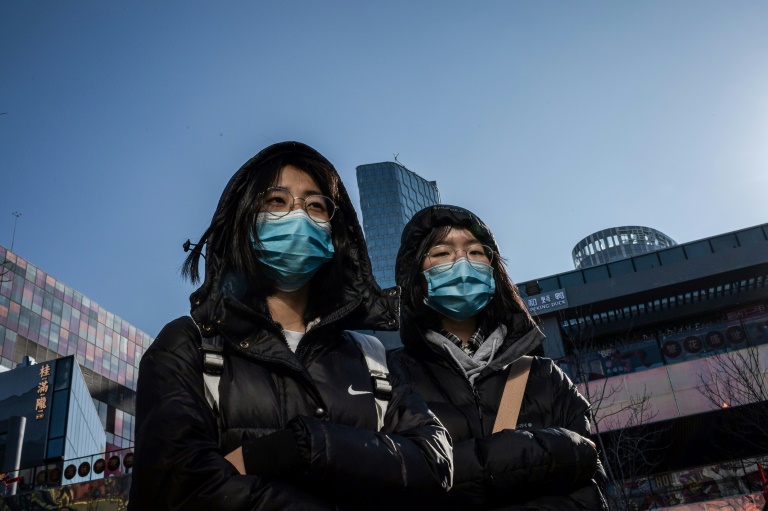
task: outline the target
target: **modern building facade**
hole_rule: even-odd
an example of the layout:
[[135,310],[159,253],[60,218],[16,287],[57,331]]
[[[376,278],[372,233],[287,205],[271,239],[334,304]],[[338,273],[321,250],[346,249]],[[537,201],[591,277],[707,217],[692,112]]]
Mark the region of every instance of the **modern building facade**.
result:
[[[15,369],[0,373],[0,473],[7,473],[22,469],[20,474],[23,478],[22,489],[31,489],[38,480],[37,473],[45,472],[44,480],[40,484],[61,484],[64,479],[64,467],[67,462],[105,451],[106,439],[103,427],[74,355],[65,357],[34,364],[29,364],[29,359]],[[74,480],[77,474],[73,473],[68,479]]]
[[663,233],[652,228],[639,226],[622,226],[602,230],[594,233],[578,242],[572,251],[572,255],[575,268],[586,268],[666,248],[677,245],[675,241]]
[[[654,461],[637,472],[631,486],[654,508],[716,498],[727,491],[755,490],[756,459],[768,460],[768,321],[768,223],[663,249],[652,241],[653,251],[598,264],[582,259],[579,269],[519,284],[522,297],[546,334],[545,352],[558,363],[591,401],[604,443],[610,447],[633,436],[650,441],[642,448]],[[598,238],[620,235],[603,231]],[[738,395],[745,386],[751,390]],[[726,484],[723,474],[731,474]]]
[[106,446],[102,446],[96,451],[109,451],[132,446],[134,437],[135,393],[140,357],[154,340],[148,335],[14,253],[0,245],[0,366],[11,369],[27,356],[33,358],[38,364],[69,356],[73,356],[82,374],[106,435]]
[[375,277],[382,288],[395,286],[395,277],[394,272],[396,255],[400,245],[400,238],[404,227],[416,212],[428,206],[437,204],[441,201],[436,181],[428,181],[400,164],[393,162],[383,162],[363,165],[356,167],[365,236]]

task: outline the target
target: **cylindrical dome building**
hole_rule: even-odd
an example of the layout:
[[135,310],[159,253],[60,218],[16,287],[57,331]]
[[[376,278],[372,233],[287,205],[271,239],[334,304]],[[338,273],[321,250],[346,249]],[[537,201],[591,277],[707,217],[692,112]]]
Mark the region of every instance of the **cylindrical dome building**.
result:
[[577,243],[572,251],[573,261],[576,269],[586,268],[623,259],[629,257],[648,253],[677,245],[675,241],[663,233],[652,228],[640,226],[621,226],[598,231],[586,237]]

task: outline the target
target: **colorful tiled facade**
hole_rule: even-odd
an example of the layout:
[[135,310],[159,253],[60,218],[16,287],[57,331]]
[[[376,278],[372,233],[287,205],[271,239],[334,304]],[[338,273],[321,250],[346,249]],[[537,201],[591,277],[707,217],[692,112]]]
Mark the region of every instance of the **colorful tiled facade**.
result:
[[0,365],[11,369],[26,356],[34,358],[38,363],[68,355],[74,355],[84,375],[91,396],[107,435],[107,447],[128,447],[133,444],[136,383],[141,356],[153,340],[150,336],[4,247],[0,246],[0,352]]

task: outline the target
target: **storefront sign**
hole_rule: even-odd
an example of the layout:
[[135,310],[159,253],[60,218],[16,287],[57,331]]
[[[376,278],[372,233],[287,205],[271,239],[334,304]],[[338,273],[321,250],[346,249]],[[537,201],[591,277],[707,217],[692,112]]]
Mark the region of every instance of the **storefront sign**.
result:
[[96,475],[100,474],[105,470],[106,466],[106,461],[103,459],[98,459],[94,462],[93,466],[93,470]]
[[743,318],[747,318],[757,316],[768,312],[767,306],[762,304],[760,305],[754,306],[726,313],[726,319],[730,320]]
[[111,456],[108,463],[108,467],[110,471],[115,471],[119,469],[120,465],[120,460],[119,456],[115,455],[114,455],[112,456]]
[[528,309],[530,313],[546,313],[567,308],[568,304],[567,297],[565,289],[562,289],[544,293],[524,298]]
[[78,475],[81,477],[86,477],[90,472],[91,467],[89,463],[87,461],[83,461],[78,468]]
[[39,373],[40,377],[40,381],[37,388],[37,395],[35,407],[36,412],[35,416],[36,420],[44,419],[45,415],[45,411],[47,408],[47,399],[50,388],[48,380],[51,374],[51,369],[50,364],[43,364],[40,368]]
[[69,480],[70,479],[71,479],[75,476],[77,469],[75,465],[73,464],[69,464],[65,469],[64,473],[64,477]]

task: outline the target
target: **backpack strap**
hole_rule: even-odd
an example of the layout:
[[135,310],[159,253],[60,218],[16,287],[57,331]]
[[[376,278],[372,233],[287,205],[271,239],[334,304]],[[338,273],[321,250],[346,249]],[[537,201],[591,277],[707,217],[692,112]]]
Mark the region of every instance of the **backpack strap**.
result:
[[[392,396],[392,387],[388,379],[389,373],[386,360],[386,351],[380,340],[374,336],[359,333],[352,331],[345,332],[357,345],[363,354],[374,384],[374,396],[377,413],[377,431],[382,429],[389,401]],[[219,394],[219,384],[224,365],[223,350],[223,340],[219,337],[207,338],[203,337],[198,325],[193,319],[200,335],[204,366],[203,374],[205,397],[215,416],[220,420]]]
[[384,420],[389,402],[392,396],[392,387],[388,378],[389,373],[386,358],[386,350],[381,342],[377,337],[349,330],[344,332],[358,345],[364,356],[368,369],[373,381],[378,424],[376,429],[379,431],[383,428]]
[[196,326],[200,335],[200,344],[204,363],[203,374],[205,397],[215,416],[220,420],[219,393],[219,384],[224,365],[223,350],[223,340],[218,336],[207,338],[203,337],[199,327],[192,317],[193,322]]
[[533,358],[529,356],[522,356],[511,364],[510,363],[508,377],[503,392],[496,419],[494,424],[493,433],[506,429],[516,429],[517,420],[521,406]]

